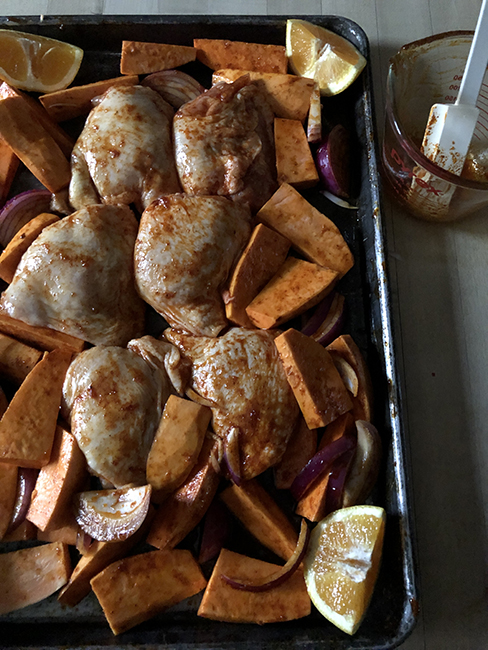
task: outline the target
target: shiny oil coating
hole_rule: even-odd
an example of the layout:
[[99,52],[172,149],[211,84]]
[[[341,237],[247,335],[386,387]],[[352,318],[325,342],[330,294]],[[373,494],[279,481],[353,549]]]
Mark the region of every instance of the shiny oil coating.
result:
[[244,478],[249,479],[261,473],[281,460],[298,415],[298,407],[283,370],[271,333],[260,330],[249,330],[242,328],[233,328],[217,339],[189,336],[175,330],[165,330],[165,337],[176,345],[192,362],[192,387],[197,393],[216,404],[212,410],[214,431],[225,440],[234,429],[238,428],[241,471]]
[[171,391],[169,380],[162,364],[158,367],[150,365],[134,351],[114,346],[98,346],[82,352],[70,365],[63,387],[63,414],[71,421],[71,430],[86,458],[90,471],[117,487],[132,483],[143,485],[146,481],[146,460],[165,403]]
[[163,194],[176,192],[180,190],[175,165],[171,129],[173,110],[158,93],[150,88],[139,86],[125,86],[110,88],[103,96],[99,104],[90,112],[84,127],[73,149],[71,162],[72,176],[69,189],[70,201],[75,209],[95,203],[120,204],[128,205],[132,203],[141,211],[153,200]]
[[248,208],[234,203],[223,197],[192,197],[182,194],[176,194],[159,199],[146,209],[142,216],[134,251],[136,286],[142,298],[167,319],[170,325],[198,335],[216,336],[227,324],[221,290],[237,257],[247,242],[251,229]]
[[129,339],[141,334],[144,323],[145,305],[135,291],[132,254],[137,231],[137,222],[131,210],[124,206],[107,206],[95,205],[76,212],[45,228],[22,257],[12,282],[2,295],[0,306],[11,317],[36,326],[46,327],[66,333],[94,344],[125,345]]
[[236,201],[247,203],[253,211],[259,209],[270,197],[277,187],[273,132],[273,113],[258,88],[249,82],[249,78],[245,76],[230,84],[223,82],[215,85],[209,90],[181,107],[174,117],[174,135],[176,164],[181,184],[186,193],[196,195],[224,195]]

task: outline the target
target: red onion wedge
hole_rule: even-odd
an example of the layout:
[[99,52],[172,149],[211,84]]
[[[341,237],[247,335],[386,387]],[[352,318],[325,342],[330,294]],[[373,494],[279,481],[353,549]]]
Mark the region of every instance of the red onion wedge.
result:
[[316,153],[316,163],[318,172],[325,189],[331,192],[332,194],[341,198],[348,198],[350,191],[350,153],[351,145],[349,132],[343,125],[337,124],[325,137],[319,146]]
[[233,482],[239,487],[242,483],[241,471],[240,464],[239,433],[237,428],[233,427],[227,436],[224,445],[224,460]]
[[324,516],[342,507],[344,490],[345,485],[347,478],[356,450],[356,446],[340,456],[333,465],[327,484],[325,509]]
[[382,452],[382,446],[381,439],[377,430],[370,422],[360,420],[356,420],[357,438],[357,448],[347,478],[344,490],[343,507],[364,503],[376,482],[380,467]]
[[324,346],[328,345],[336,338],[340,335],[344,326],[345,318],[345,299],[343,295],[336,293],[334,297],[328,313],[321,326],[316,330],[312,336],[313,338]]
[[29,221],[41,213],[49,211],[52,195],[48,190],[38,189],[34,189],[20,193],[8,201],[0,211],[0,245],[5,247],[16,233]]
[[314,481],[323,473],[330,470],[334,462],[343,454],[355,448],[356,442],[354,438],[350,436],[343,435],[318,451],[305,466],[295,479],[290,489],[295,500],[299,501]]
[[141,83],[141,85],[150,87],[161,95],[165,101],[166,101],[177,110],[185,103],[194,99],[204,92],[205,88],[198,83],[193,77],[179,70],[166,70],[149,74]]
[[31,501],[31,496],[35,486],[39,470],[32,468],[19,468],[18,473],[16,502],[15,503],[12,518],[7,531],[9,533],[16,529],[25,520]]
[[279,586],[285,582],[296,570],[300,565],[305,555],[307,549],[310,536],[310,531],[305,519],[302,519],[300,532],[295,550],[288,560],[285,565],[276,572],[266,578],[264,582],[240,582],[222,573],[221,577],[225,582],[235,589],[253,592],[263,592]]
[[334,290],[333,290],[323,298],[315,308],[312,315],[310,317],[305,323],[301,329],[302,333],[308,336],[312,336],[318,329],[322,325],[328,314],[335,296],[336,294]]
[[230,529],[229,522],[228,511],[221,501],[214,500],[211,504],[205,515],[201,542],[198,560],[200,564],[204,563],[212,559],[218,555],[228,539]]
[[355,397],[357,396],[359,388],[359,381],[357,373],[347,361],[342,357],[336,354],[333,354],[333,358],[334,364],[338,371],[348,391]]

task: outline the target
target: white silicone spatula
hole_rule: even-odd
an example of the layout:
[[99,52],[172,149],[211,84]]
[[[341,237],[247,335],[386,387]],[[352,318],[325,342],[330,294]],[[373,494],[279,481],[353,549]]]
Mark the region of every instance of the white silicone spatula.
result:
[[488,62],[488,0],[483,0],[477,24],[458,95],[454,104],[434,104],[431,109],[422,144],[422,152],[438,166],[457,175],[461,174],[479,114],[476,104]]

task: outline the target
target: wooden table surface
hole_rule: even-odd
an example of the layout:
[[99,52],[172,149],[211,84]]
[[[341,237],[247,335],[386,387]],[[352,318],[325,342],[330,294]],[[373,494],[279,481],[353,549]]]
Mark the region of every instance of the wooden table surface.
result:
[[[411,454],[421,598],[421,613],[416,629],[402,646],[403,650],[480,650],[488,648],[487,541],[488,489],[488,334],[488,208],[462,221],[450,225],[422,223],[406,215],[385,197],[384,202],[398,356],[404,381],[407,430]],[[289,0],[13,0],[1,0],[2,15],[121,14],[150,14],[343,15],[356,21],[367,33],[370,43],[379,138],[382,130],[385,81],[389,59],[403,44],[436,33],[456,29],[474,29],[481,0]]]

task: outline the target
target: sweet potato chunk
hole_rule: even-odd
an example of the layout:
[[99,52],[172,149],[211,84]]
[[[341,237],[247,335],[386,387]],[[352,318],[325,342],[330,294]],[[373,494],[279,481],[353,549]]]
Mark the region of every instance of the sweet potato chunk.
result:
[[172,548],[182,541],[191,530],[200,522],[213,499],[219,485],[219,476],[216,472],[211,459],[214,448],[214,442],[208,437],[204,443],[197,463],[182,486],[167,499],[158,510],[155,517],[147,538],[148,543],[158,548]]
[[17,466],[11,466],[5,465],[0,468],[0,540],[4,537],[10,524],[14,510],[17,491],[17,484],[18,470]]
[[111,629],[115,635],[122,633],[181,601],[202,591],[207,584],[198,564],[188,550],[174,550],[154,551],[129,557],[113,563],[91,580],[91,585],[101,605]]
[[28,541],[37,539],[37,528],[30,522],[25,520],[17,526],[11,531],[5,534],[2,540],[4,542],[9,542]]
[[0,555],[0,581],[2,585],[0,592],[0,614],[2,615],[40,601],[54,593],[67,582],[71,571],[71,564],[68,549],[65,544],[53,543],[19,550]]
[[[327,488],[329,477],[329,472],[320,475],[299,501],[296,508],[296,513],[313,522],[318,522],[325,516],[326,498]],[[349,412],[342,415],[326,427],[318,447],[319,450],[347,433],[355,428],[355,421],[352,414]]]
[[254,623],[261,624],[294,620],[309,615],[311,611],[311,602],[307,592],[302,569],[300,568],[287,580],[277,587],[264,592],[256,593],[235,589],[229,585],[220,577],[223,574],[241,582],[264,579],[279,570],[279,566],[248,557],[223,549],[220,554],[206,589],[198,612],[199,616],[213,620],[236,623]]
[[281,489],[289,489],[298,474],[317,451],[317,430],[308,427],[303,417],[300,417],[289,441],[284,455],[280,462],[274,468],[274,480],[276,488]]
[[236,266],[231,278],[228,292],[226,296],[226,315],[229,320],[243,327],[254,327],[246,312],[246,308],[259,292],[277,272],[284,262],[289,250],[290,242],[279,234],[262,224],[258,224],[253,231],[252,235]]
[[197,59],[214,70],[225,68],[283,74],[287,73],[288,61],[284,46],[279,45],[252,43],[219,39],[194,39],[194,46],[197,51]]
[[365,420],[371,422],[373,417],[373,407],[374,399],[372,382],[369,370],[361,353],[357,345],[351,336],[347,334],[340,336],[327,346],[327,350],[332,354],[333,360],[336,355],[345,359],[353,369],[357,376],[358,382],[358,390],[357,395],[351,397],[353,404],[353,413],[356,420]]
[[112,86],[131,85],[136,85],[140,78],[136,75],[127,75],[78,86],[72,86],[66,89],[46,94],[39,97],[39,100],[49,114],[56,122],[60,122],[84,115],[89,113],[92,107],[92,100],[101,95]]
[[352,267],[354,262],[352,254],[337,226],[313,206],[296,190],[289,184],[283,183],[280,187],[264,206],[257,213],[258,220],[276,230],[289,239],[294,247],[308,259],[320,265],[337,271],[341,277]]
[[337,272],[306,261],[289,256],[276,274],[246,308],[246,313],[253,324],[258,327],[264,329],[274,328],[313,307],[333,289],[338,278]]
[[78,538],[82,531],[76,521],[75,517],[67,515],[64,523],[59,523],[55,522],[48,525],[44,531],[37,529],[37,538],[39,541],[50,542],[57,542],[66,544],[72,546],[76,546]]
[[243,75],[249,74],[251,81],[259,87],[267,98],[276,117],[299,120],[303,123],[308,114],[311,95],[314,88],[314,80],[287,74],[278,74],[262,72],[255,72],[244,69],[237,70],[227,69],[220,69],[212,75],[212,83],[215,84],[221,81],[233,82]]
[[120,69],[121,74],[146,74],[178,67],[195,60],[197,52],[194,47],[178,45],[146,42],[130,41],[122,41],[122,47]]
[[6,335],[0,334],[0,375],[19,386],[22,382],[40,360],[42,356],[42,352],[15,339]]
[[10,189],[18,168],[20,161],[19,159],[12,149],[2,137],[0,137],[0,206],[3,206],[7,199]]
[[10,283],[13,278],[18,265],[23,254],[45,227],[59,220],[59,216],[48,213],[41,213],[32,219],[27,223],[16,233],[0,255],[0,276],[5,282]]
[[26,467],[40,468],[48,464],[54,439],[64,378],[71,359],[71,353],[61,350],[56,350],[47,354],[31,371],[15,394],[0,422],[0,462]]
[[49,131],[34,114],[29,101],[12,89],[4,82],[0,87],[0,134],[18,157],[42,184],[50,191],[54,193],[69,185],[71,176],[70,165],[65,154]]
[[188,476],[198,459],[212,414],[210,408],[199,405],[192,401],[172,395],[167,400],[160,423],[148,456],[146,473],[147,479],[153,489],[153,497],[163,497],[178,488]]
[[75,493],[82,490],[86,477],[86,461],[74,437],[62,427],[58,425],[56,429],[55,437],[49,463],[40,470],[32,495],[27,517],[34,524],[43,532],[49,525],[58,526],[65,523],[67,518],[72,517],[72,498]]
[[325,426],[344,413],[352,409],[352,403],[348,392],[334,364],[330,354],[324,347],[311,338],[294,329],[290,328],[274,340],[284,366],[287,378],[299,405],[304,418],[310,428],[317,428]]
[[285,514],[274,500],[255,478],[245,482],[241,486],[233,485],[223,491],[220,496],[226,505],[241,522],[248,531],[265,546],[281,557],[286,560],[291,556],[296,547],[298,534]]
[[45,327],[34,326],[27,324],[22,321],[15,319],[0,311],[0,331],[25,343],[30,344],[42,350],[51,351],[58,349],[63,349],[75,353],[81,352],[85,346],[85,341],[64,333]]
[[288,183],[298,189],[304,189],[312,187],[318,183],[318,174],[304,127],[300,121],[280,118],[274,118],[274,134],[278,183]]

